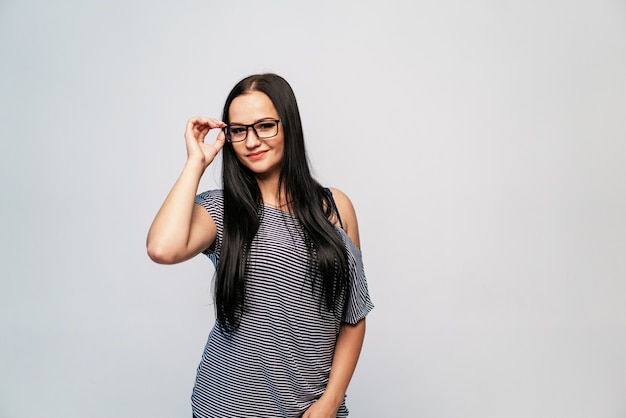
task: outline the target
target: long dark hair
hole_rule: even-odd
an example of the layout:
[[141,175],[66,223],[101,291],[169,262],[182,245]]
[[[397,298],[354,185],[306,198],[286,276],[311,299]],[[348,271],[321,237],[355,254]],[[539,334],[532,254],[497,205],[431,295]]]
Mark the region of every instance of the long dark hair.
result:
[[[305,148],[302,125],[295,96],[289,83],[278,75],[269,73],[249,76],[240,81],[229,94],[224,107],[222,120],[229,124],[229,109],[233,100],[240,95],[254,91],[265,93],[274,104],[282,124],[284,136],[284,150],[281,162],[278,189],[289,203],[289,210],[297,216],[303,228],[309,255],[309,266],[311,271],[319,270],[319,274],[312,274],[312,287],[320,299],[320,308],[339,315],[346,292],[348,279],[347,255],[343,240],[330,220],[338,217],[335,206],[326,190],[312,177]],[[223,151],[224,233],[219,264],[216,271],[215,290],[216,317],[223,331],[232,332],[239,326],[242,314],[245,310],[246,284],[245,276],[251,243],[258,230],[263,209],[261,193],[253,173],[238,161],[231,143],[226,142]]]

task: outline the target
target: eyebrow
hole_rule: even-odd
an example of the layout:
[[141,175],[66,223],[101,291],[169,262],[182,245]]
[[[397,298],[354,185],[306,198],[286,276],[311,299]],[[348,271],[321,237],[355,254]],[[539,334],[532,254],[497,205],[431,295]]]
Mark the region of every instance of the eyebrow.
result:
[[236,122],[230,122],[229,125],[238,125],[247,126],[256,124],[263,121],[270,120],[276,120],[280,118],[275,117],[267,116],[269,117],[264,117],[255,121],[251,124],[247,124]]

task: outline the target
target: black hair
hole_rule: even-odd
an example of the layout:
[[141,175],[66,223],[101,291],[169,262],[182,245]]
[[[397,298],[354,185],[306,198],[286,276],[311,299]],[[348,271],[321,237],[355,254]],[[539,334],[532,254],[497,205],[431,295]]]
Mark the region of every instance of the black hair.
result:
[[[275,74],[267,73],[246,77],[234,86],[225,102],[222,121],[229,123],[229,109],[233,100],[240,95],[256,91],[262,92],[269,97],[277,111],[282,125],[284,137],[284,148],[280,168],[278,188],[280,197],[283,192],[290,211],[296,215],[303,228],[309,256],[309,267],[311,271],[319,270],[319,274],[311,274],[314,293],[319,295],[320,308],[339,315],[347,289],[348,273],[346,249],[340,234],[332,223],[339,215],[330,195],[312,176],[305,148],[303,130],[296,99],[291,87],[285,79]],[[250,245],[258,230],[263,209],[261,193],[254,174],[239,161],[230,142],[226,142],[223,151],[224,232],[220,260],[216,269],[215,290],[216,317],[223,331],[232,332],[239,326],[242,313],[245,309],[246,287],[245,274],[249,258]]]

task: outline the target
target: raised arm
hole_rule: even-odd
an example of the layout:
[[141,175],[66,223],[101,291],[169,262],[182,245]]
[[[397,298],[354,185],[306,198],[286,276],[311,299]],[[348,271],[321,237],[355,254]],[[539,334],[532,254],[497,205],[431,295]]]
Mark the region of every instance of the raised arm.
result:
[[209,130],[226,126],[223,122],[215,119],[195,117],[188,120],[185,133],[185,139],[188,157],[185,165],[178,179],[172,188],[154,219],[147,236],[147,251],[150,258],[157,263],[172,264],[187,260],[191,258],[210,246],[214,242],[216,234],[216,228],[212,218],[205,209],[194,203],[200,179],[204,172],[224,145],[225,138],[223,132],[219,133],[214,143],[205,145],[204,140]]

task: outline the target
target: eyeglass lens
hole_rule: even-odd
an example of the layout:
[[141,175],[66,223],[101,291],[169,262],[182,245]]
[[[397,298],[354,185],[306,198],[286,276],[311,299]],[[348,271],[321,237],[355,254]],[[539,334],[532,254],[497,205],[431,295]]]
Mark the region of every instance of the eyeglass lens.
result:
[[276,136],[278,132],[278,120],[264,120],[251,125],[228,125],[228,131],[231,142],[237,142],[245,140],[248,134],[248,129],[252,128],[258,138],[265,139]]

